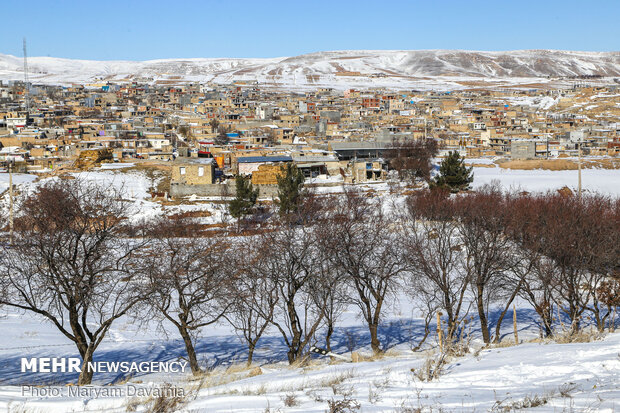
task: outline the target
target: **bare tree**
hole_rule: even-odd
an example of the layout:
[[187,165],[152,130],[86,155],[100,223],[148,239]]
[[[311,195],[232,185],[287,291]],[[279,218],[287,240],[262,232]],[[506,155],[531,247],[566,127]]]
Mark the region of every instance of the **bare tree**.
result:
[[260,258],[257,248],[239,243],[235,243],[230,250],[233,263],[233,278],[232,305],[224,316],[228,321],[242,337],[248,347],[248,366],[252,364],[254,352],[261,337],[273,320],[279,297],[277,288],[276,290],[268,277],[263,277],[256,269]]
[[561,309],[571,320],[571,333],[579,331],[581,319],[585,311],[592,312],[599,328],[604,328],[605,321],[600,313],[600,304],[597,299],[596,292],[599,285],[613,270],[614,264],[617,265],[617,254],[614,258],[614,247],[608,247],[614,236],[613,226],[609,225],[611,217],[609,212],[610,204],[608,199],[598,196],[585,196],[580,198],[558,194],[547,194],[538,213],[546,218],[544,230],[539,234],[544,254],[550,259],[551,269],[551,285],[557,303]]
[[356,294],[351,297],[352,303],[358,306],[369,329],[372,350],[377,354],[383,351],[378,335],[378,330],[386,300],[395,292],[399,284],[401,274],[405,271],[406,265],[402,252],[396,242],[394,234],[395,227],[381,209],[381,205],[373,202],[357,193],[347,191],[332,217],[333,235],[338,241],[333,252],[335,257],[334,261],[343,271]]
[[434,139],[407,139],[403,140],[393,140],[385,154],[391,168],[397,171],[401,180],[412,182],[418,179],[430,181],[431,159],[438,153],[438,142]]
[[128,313],[144,296],[136,266],[137,254],[143,243],[139,238],[128,239],[124,237],[127,225],[124,219],[126,210],[120,191],[77,180],[62,179],[40,186],[21,203],[16,221],[15,243],[4,254],[2,278],[6,291],[0,298],[2,304],[41,315],[51,322],[61,333],[75,344],[84,363],[77,384],[86,385],[91,383],[94,374],[89,365],[96,350],[108,333],[114,321]]
[[218,132],[214,140],[215,144],[220,145],[226,145],[230,142],[230,138],[227,134],[230,132],[230,128],[226,126],[222,125],[219,125],[217,130]]
[[149,253],[145,259],[144,270],[148,277],[151,294],[148,304],[154,315],[170,322],[176,327],[184,342],[190,367],[194,375],[198,375],[201,371],[195,351],[195,340],[201,329],[218,321],[231,306],[229,295],[231,279],[224,266],[228,243],[217,236],[207,237],[198,233],[198,229],[190,223],[179,219],[164,219],[155,224],[152,233],[152,241]]
[[267,146],[274,146],[278,143],[277,138],[277,134],[275,130],[274,129],[270,129],[267,134],[265,140],[265,144],[266,142]]
[[182,125],[178,127],[178,133],[182,135],[185,139],[185,140],[189,140],[193,139],[194,136],[190,125]]
[[272,323],[281,333],[288,348],[287,356],[289,363],[294,363],[302,357],[307,346],[312,343],[324,316],[322,309],[317,307],[310,290],[311,281],[315,274],[314,267],[317,258],[316,246],[308,227],[291,225],[287,220],[278,224],[274,231],[265,231],[255,240],[259,246],[259,259],[256,267],[259,274],[262,278],[268,279],[280,298]]
[[602,281],[596,291],[597,300],[606,307],[607,313],[602,321],[603,325],[606,318],[609,317],[609,329],[612,333],[615,331],[617,308],[620,307],[620,271],[619,273],[614,274],[606,280]]
[[317,306],[322,309],[326,329],[325,336],[325,343],[327,350],[331,352],[331,339],[334,332],[336,323],[349,304],[349,297],[351,292],[347,283],[346,274],[338,264],[334,252],[339,240],[333,236],[331,219],[334,203],[327,199],[318,200],[312,195],[305,198],[301,210],[312,210],[313,224],[312,236],[316,247],[317,260],[314,266],[315,277],[313,277],[311,291]]
[[509,238],[504,235],[505,224],[506,220],[503,216],[506,212],[502,195],[497,188],[489,187],[478,192],[457,198],[453,204],[458,217],[458,227],[461,239],[466,252],[466,268],[478,313],[483,339],[486,344],[491,342],[488,319],[488,306],[493,299],[498,298],[498,293],[505,289],[502,276],[509,269],[512,246]]
[[427,309],[439,311],[445,314],[447,321],[446,341],[452,343],[458,336],[459,329],[469,310],[466,299],[470,278],[466,268],[466,255],[461,241],[457,223],[453,219],[451,205],[438,189],[408,198],[406,214],[402,221],[404,225],[403,232],[408,266],[409,284],[413,295],[421,299]]
[[[506,207],[508,211],[506,235],[514,245],[513,254],[513,271],[518,281],[518,288],[514,288],[518,295],[530,303],[540,318],[541,322],[541,331],[544,336],[552,335],[553,309],[553,297],[551,285],[553,266],[550,260],[543,255],[544,240],[541,235],[546,229],[546,218],[541,203],[543,199],[524,194],[509,196]],[[496,329],[496,339],[500,330]]]
[[214,133],[218,130],[219,124],[219,123],[218,119],[214,118],[212,119],[211,119],[209,123],[211,130],[212,133]]

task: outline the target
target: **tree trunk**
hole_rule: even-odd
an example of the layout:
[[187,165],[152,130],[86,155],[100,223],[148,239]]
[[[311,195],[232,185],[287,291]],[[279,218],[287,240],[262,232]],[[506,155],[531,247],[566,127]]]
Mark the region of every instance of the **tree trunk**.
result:
[[256,345],[257,344],[253,342],[249,342],[248,347],[248,355],[247,366],[251,366],[251,365],[253,361],[253,355]]
[[86,350],[82,356],[83,361],[80,375],[79,376],[77,385],[81,386],[91,384],[94,372],[89,368],[89,364],[93,359],[93,349],[89,346]]
[[606,316],[601,317],[601,313],[597,303],[596,301],[593,305],[592,311],[594,314],[595,321],[597,328],[600,333],[603,333],[605,329],[606,319],[609,314],[609,311]]
[[511,305],[516,297],[516,296],[520,290],[521,286],[521,281],[519,283],[511,295],[508,301],[497,322],[496,327],[494,343],[500,343],[501,325],[503,320],[509,310]]
[[180,334],[183,339],[188,357],[188,361],[193,374],[195,376],[199,375],[202,371],[199,366],[196,354],[195,348],[190,335],[187,329],[181,325],[182,326],[178,326]]
[[545,336],[548,337],[552,336],[553,332],[552,327],[552,321],[553,315],[552,317],[551,308],[547,311],[543,310],[543,311],[542,315],[541,315],[544,326],[545,332]]
[[500,342],[501,328],[502,322],[509,308],[510,307],[506,307],[501,313],[496,325],[495,332],[494,343],[498,343]]
[[327,351],[331,352],[331,336],[333,335],[334,329],[333,323],[330,321],[328,321],[327,326],[326,339],[325,337],[326,343],[326,347]]
[[477,286],[477,295],[476,300],[480,323],[484,344],[490,344],[490,338],[487,319],[486,314],[484,308],[484,300],[483,295],[484,291],[483,289],[483,285],[479,284]]
[[422,346],[426,340],[430,333],[429,323],[426,323],[425,328],[424,335],[420,341],[420,342],[411,350],[415,352],[419,350]]
[[552,312],[552,308],[549,306],[535,304],[534,308],[536,312],[539,316],[543,325],[544,329],[544,337],[550,337],[552,334],[552,321],[553,317]]
[[296,320],[298,320],[297,313],[293,299],[292,298],[287,301],[287,311],[291,326],[291,331],[292,335],[291,340],[289,347],[289,351],[287,353],[289,364],[296,362],[301,355],[301,350],[300,346],[301,342],[302,331]]
[[373,353],[378,354],[382,353],[383,351],[381,348],[380,342],[378,338],[378,324],[376,323],[370,322],[369,325],[369,329],[371,341],[371,347],[373,351]]

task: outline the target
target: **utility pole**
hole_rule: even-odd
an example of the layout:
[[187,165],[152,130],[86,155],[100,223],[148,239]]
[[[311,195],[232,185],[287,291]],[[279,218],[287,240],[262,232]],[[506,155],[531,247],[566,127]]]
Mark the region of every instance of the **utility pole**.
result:
[[23,56],[24,72],[25,94],[26,116],[26,126],[28,126],[29,114],[29,80],[28,75],[27,54],[27,50],[26,39],[24,36],[23,41]]
[[581,201],[582,189],[582,170],[581,149],[581,140],[579,140],[578,143],[578,197]]
[[12,169],[13,161],[12,160],[8,162],[9,182],[9,235],[9,239],[11,246],[13,243],[13,232],[14,220],[13,215],[14,217],[13,206],[13,188],[12,173]]

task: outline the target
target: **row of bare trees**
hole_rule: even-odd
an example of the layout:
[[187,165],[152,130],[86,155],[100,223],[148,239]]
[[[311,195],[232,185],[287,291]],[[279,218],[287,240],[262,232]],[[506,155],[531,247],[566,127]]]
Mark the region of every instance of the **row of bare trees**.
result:
[[[489,187],[475,193],[451,197],[440,191],[433,191],[409,198],[407,202],[405,242],[412,265],[408,268],[415,277],[414,290],[426,304],[433,302],[435,308],[447,315],[448,337],[452,339],[464,320],[470,304],[475,306],[484,342],[499,341],[501,324],[513,301],[519,296],[530,303],[539,316],[544,336],[553,334],[553,320],[569,319],[571,333],[578,331],[585,316],[589,315],[601,332],[614,317],[615,307],[620,304],[618,293],[620,284],[620,202],[600,195],[577,197],[554,193],[536,195],[524,194],[504,194],[495,188]],[[492,307],[500,309],[493,335],[489,327],[489,311]],[[559,316],[554,318],[554,307]]]
[[[500,339],[501,323],[517,296],[529,302],[539,315],[545,335],[553,334],[555,309],[570,321],[571,329],[576,332],[587,312],[600,330],[613,325],[619,294],[620,218],[618,201],[599,196],[579,198],[555,194],[537,195],[506,195],[492,188],[456,196],[437,190],[419,193],[392,204],[355,192],[321,197],[306,193],[292,213],[273,216],[268,223],[241,236],[206,229],[190,218],[166,217],[143,223],[126,217],[127,205],[117,190],[74,180],[57,180],[41,186],[20,201],[14,243],[3,248],[0,304],[39,314],[54,324],[77,348],[84,362],[92,361],[94,353],[116,320],[124,316],[157,321],[178,331],[194,375],[202,371],[196,350],[197,339],[213,324],[227,321],[247,344],[249,365],[263,333],[270,330],[282,336],[290,364],[304,358],[310,345],[323,344],[329,349],[340,316],[353,307],[367,328],[373,352],[384,351],[379,328],[387,309],[408,294],[427,317],[427,336],[432,315],[441,312],[447,321],[446,340],[455,341],[463,334],[464,324],[473,311],[477,316],[485,343]],[[93,374],[84,368],[77,384],[90,384]],[[500,309],[493,335],[490,309]]]

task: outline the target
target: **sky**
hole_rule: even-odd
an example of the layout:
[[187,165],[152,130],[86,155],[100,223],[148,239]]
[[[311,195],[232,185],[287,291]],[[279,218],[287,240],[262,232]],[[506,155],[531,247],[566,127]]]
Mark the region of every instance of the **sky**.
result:
[[217,57],[272,57],[291,56],[320,51],[358,49],[402,50],[429,49],[503,50],[534,49],[549,49],[595,51],[620,51],[620,0],[543,0],[451,1],[429,0],[372,0],[251,1],[241,0],[101,0],[1,0],[0,53],[22,57],[22,39],[27,38],[28,55],[101,60],[145,60],[163,58]]

